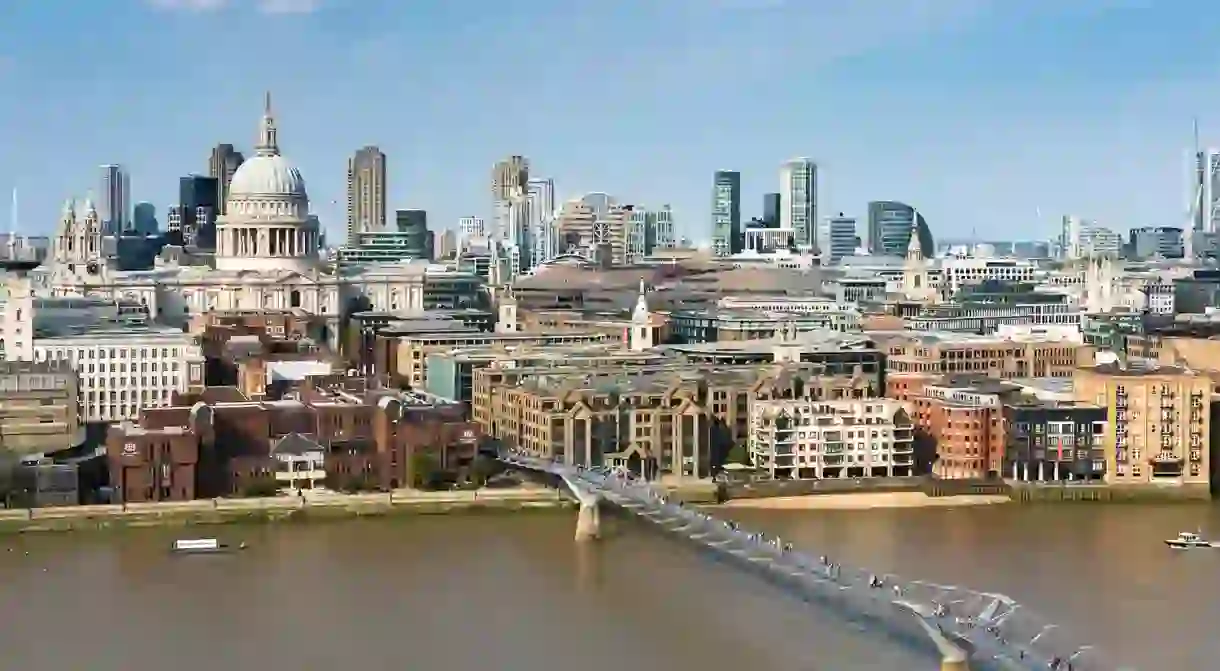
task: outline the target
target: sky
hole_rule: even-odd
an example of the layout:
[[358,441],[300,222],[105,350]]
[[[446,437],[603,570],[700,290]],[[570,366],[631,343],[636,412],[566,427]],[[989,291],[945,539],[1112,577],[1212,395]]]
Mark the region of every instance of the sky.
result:
[[[256,138],[265,89],[273,93],[282,152],[304,173],[314,209],[330,232],[343,230],[346,161],[361,145],[376,144],[388,155],[389,208],[425,208],[434,229],[453,227],[463,215],[490,216],[490,168],[501,156],[524,154],[535,176],[552,177],[562,199],[602,190],[629,204],[673,206],[681,235],[709,239],[713,172],[722,168],[743,173],[743,219],[761,215],[762,193],[777,190],[780,163],[800,155],[819,162],[820,214],[865,215],[869,200],[902,200],[920,209],[938,238],[1013,239],[1050,238],[1069,212],[1121,230],[1140,225],[1184,225],[1193,118],[1198,116],[1203,145],[1220,143],[1220,3],[1198,0],[256,0],[0,0],[0,194],[19,189],[19,232],[48,235],[66,198],[98,193],[100,164],[120,163],[130,171],[133,201],[151,201],[161,214],[176,198],[178,176],[205,172],[211,146],[227,141],[249,150]],[[3,206],[0,227],[12,226]]]

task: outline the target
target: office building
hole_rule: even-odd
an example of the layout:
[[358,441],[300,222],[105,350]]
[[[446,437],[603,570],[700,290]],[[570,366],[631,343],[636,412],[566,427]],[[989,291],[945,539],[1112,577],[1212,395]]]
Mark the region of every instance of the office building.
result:
[[411,258],[420,259],[429,259],[427,214],[425,210],[417,209],[404,209],[395,211],[395,224],[398,232],[407,236],[407,249]]
[[359,233],[384,231],[386,227],[386,203],[387,199],[386,172],[386,157],[376,146],[367,146],[358,150],[348,163],[347,182],[347,236],[349,245],[357,244]]
[[459,249],[466,249],[473,241],[480,245],[485,244],[488,232],[484,218],[474,216],[462,217],[459,221],[458,227]]
[[664,204],[657,210],[651,213],[653,217],[653,235],[654,245],[653,249],[672,249],[678,247],[678,241],[676,236],[675,225],[672,208],[669,204]]
[[872,254],[901,257],[905,257],[908,249],[913,228],[917,230],[920,251],[925,259],[935,258],[935,249],[934,240],[929,227],[922,214],[918,213],[915,208],[902,202],[890,201],[876,201],[868,203],[868,247]]
[[817,164],[807,158],[796,158],[785,163],[781,169],[780,178],[780,197],[781,201],[780,228],[792,231],[796,246],[800,249],[811,249],[816,245],[815,230],[818,221],[817,178]]
[[178,229],[181,235],[181,244],[207,250],[214,250],[216,235],[215,230],[219,205],[215,200],[219,191],[217,178],[198,175],[190,175],[180,178],[179,195],[179,210],[180,222]]
[[561,253],[579,255],[591,260],[600,260],[615,264],[624,264],[627,254],[627,242],[632,208],[619,205],[606,194],[598,192],[565,202],[558,213],[557,222]]
[[1207,149],[1196,153],[1195,158],[1193,189],[1191,204],[1193,230],[1206,233],[1220,233],[1220,149]]
[[435,253],[433,260],[446,260],[455,259],[459,250],[459,242],[458,233],[451,229],[446,229],[436,238]]
[[217,180],[217,191],[216,202],[219,208],[217,215],[225,215],[225,205],[228,199],[229,186],[238,169],[245,160],[244,155],[235,149],[233,145],[221,143],[214,147],[209,158],[208,169],[208,175]]
[[836,216],[827,218],[823,229],[824,235],[819,236],[818,248],[832,265],[845,257],[851,256],[856,252],[857,228],[857,222],[855,218],[846,216],[841,212]]
[[146,202],[141,202],[136,204],[133,210],[133,228],[136,234],[141,235],[153,235],[158,232],[159,226],[156,216],[156,207],[152,203]]
[[119,165],[110,164],[101,166],[101,197],[99,210],[102,226],[102,232],[104,236],[111,236],[118,235],[129,227],[131,218],[130,187],[129,176],[125,169]]
[[507,201],[511,194],[525,190],[529,181],[529,162],[524,156],[514,155],[497,162],[493,167],[491,189],[493,202]]
[[767,228],[777,228],[780,226],[782,201],[780,193],[764,193],[763,200],[762,221]]
[[712,212],[712,249],[714,255],[723,257],[741,252],[743,241],[741,225],[741,179],[739,171],[721,171],[714,173]]
[[1128,256],[1137,259],[1147,259],[1156,257],[1165,258],[1182,258],[1184,254],[1184,240],[1182,227],[1141,227],[1131,229],[1129,233]]

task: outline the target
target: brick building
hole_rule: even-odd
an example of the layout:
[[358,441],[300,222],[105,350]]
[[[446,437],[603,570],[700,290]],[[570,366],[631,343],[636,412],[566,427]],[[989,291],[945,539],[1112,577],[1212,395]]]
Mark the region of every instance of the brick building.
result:
[[[307,384],[295,390],[297,398],[253,401],[232,389],[210,389],[191,404],[143,411],[138,423],[124,423],[111,427],[106,443],[112,482],[122,501],[182,500],[263,493],[269,489],[323,486],[330,489],[394,489],[418,484],[416,455],[427,454],[439,468],[453,471],[469,466],[477,452],[478,433],[474,425],[463,421],[461,406],[431,404],[410,395],[370,391],[362,395]],[[301,478],[292,471],[313,453],[320,454],[325,476]]]

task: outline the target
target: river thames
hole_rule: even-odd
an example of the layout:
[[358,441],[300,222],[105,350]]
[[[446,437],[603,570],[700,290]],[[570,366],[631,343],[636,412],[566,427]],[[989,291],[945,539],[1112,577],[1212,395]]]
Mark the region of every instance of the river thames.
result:
[[[891,642],[838,621],[727,565],[719,564],[636,523],[616,520],[606,524],[607,539],[587,547],[572,543],[574,512],[433,516],[276,526],[238,526],[0,537],[0,606],[6,611],[0,637],[6,668],[46,671],[74,668],[125,671],[334,668],[440,670],[491,668],[616,670],[661,668],[798,671],[936,669]],[[1003,592],[1068,628],[1081,642],[1099,645],[1111,657],[1145,671],[1215,668],[1220,646],[1209,625],[1220,620],[1220,550],[1173,553],[1161,541],[1183,530],[1220,529],[1220,508],[1188,505],[1162,507],[1063,505],[845,511],[726,511],[749,526],[780,534],[799,548],[881,571]],[[173,538],[191,533],[251,544],[245,552],[227,556],[171,557],[166,550]]]

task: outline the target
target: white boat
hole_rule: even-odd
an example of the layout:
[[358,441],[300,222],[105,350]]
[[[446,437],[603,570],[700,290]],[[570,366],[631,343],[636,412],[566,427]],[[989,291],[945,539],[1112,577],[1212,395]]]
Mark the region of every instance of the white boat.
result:
[[[202,539],[183,539],[175,540],[171,548],[171,552],[179,554],[209,554],[230,552],[231,548],[227,545],[214,538],[204,538]],[[237,549],[245,549],[246,546],[244,542],[239,545]]]
[[1208,541],[1202,538],[1199,534],[1190,532],[1181,532],[1176,539],[1171,539],[1163,541],[1171,548],[1178,549],[1213,548],[1220,547],[1220,543]]

